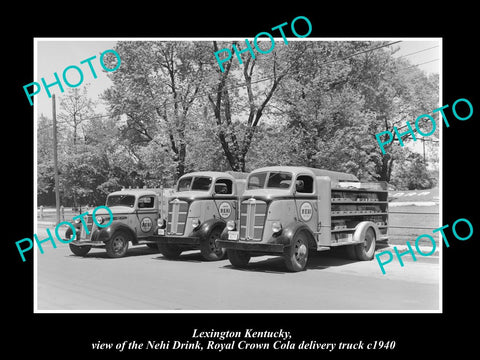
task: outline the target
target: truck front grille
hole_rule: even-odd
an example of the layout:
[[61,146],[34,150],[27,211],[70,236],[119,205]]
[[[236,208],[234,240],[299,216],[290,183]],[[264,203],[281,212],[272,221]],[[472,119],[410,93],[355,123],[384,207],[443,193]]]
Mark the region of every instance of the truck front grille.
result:
[[169,203],[168,208],[167,233],[167,234],[172,235],[183,235],[185,231],[187,217],[188,211],[188,203],[177,199],[175,199]]
[[88,232],[91,232],[93,225],[93,216],[90,214],[88,214],[87,217],[87,226]]
[[264,201],[257,200],[253,199],[249,199],[241,202],[240,213],[240,239],[245,240],[261,241],[266,217],[267,205]]

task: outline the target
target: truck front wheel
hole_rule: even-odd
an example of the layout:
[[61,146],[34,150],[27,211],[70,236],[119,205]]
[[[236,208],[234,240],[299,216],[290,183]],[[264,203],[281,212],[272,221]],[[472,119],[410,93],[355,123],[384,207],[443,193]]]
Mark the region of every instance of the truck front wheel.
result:
[[305,269],[308,259],[309,250],[308,247],[308,241],[304,232],[300,232],[294,236],[291,246],[285,250],[284,257],[285,264],[288,270],[295,272],[301,271]]
[[218,226],[212,230],[205,239],[203,239],[200,246],[201,250],[202,257],[206,260],[211,261],[220,260],[224,258],[226,254],[226,249],[218,247],[216,244],[216,240],[219,239],[223,229]]
[[79,246],[71,244],[69,244],[70,249],[73,254],[77,256],[84,256],[90,251],[91,247],[92,246]]
[[108,256],[112,258],[118,258],[123,257],[126,253],[128,249],[129,236],[123,231],[115,231],[110,240],[106,244],[106,251]]
[[227,249],[227,252],[228,258],[231,264],[236,267],[242,268],[246,267],[251,257],[249,253],[244,251],[232,249]]

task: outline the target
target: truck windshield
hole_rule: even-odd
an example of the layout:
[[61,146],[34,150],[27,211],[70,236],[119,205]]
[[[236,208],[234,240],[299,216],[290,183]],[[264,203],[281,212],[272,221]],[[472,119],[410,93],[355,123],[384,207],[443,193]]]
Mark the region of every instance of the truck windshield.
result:
[[180,179],[180,180],[177,187],[177,191],[181,192],[182,191],[208,191],[210,188],[212,182],[212,178],[210,177],[187,177]]
[[286,189],[290,187],[292,179],[292,174],[287,172],[273,172],[261,172],[252,174],[249,178],[248,183],[247,189],[272,188]]
[[135,202],[135,196],[133,195],[112,195],[107,197],[106,205],[107,207],[118,206],[126,206],[133,207]]

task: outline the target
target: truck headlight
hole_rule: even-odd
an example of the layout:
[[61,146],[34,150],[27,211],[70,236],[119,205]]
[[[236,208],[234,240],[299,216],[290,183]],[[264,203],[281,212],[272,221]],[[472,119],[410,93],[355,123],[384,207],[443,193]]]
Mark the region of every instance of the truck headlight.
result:
[[157,219],[157,227],[160,229],[164,229],[166,227],[166,223],[165,219],[159,219],[161,218]]
[[275,221],[275,222],[272,223],[272,229],[273,233],[277,233],[281,232],[282,228],[282,226],[280,222]]
[[104,220],[105,219],[101,216],[97,216],[96,218],[96,222],[99,224],[103,224]]
[[201,223],[200,220],[201,219],[195,218],[193,219],[192,220],[192,225],[193,229],[195,229],[199,227]]
[[226,225],[227,229],[227,230],[231,231],[235,230],[236,225],[234,220],[229,220]]

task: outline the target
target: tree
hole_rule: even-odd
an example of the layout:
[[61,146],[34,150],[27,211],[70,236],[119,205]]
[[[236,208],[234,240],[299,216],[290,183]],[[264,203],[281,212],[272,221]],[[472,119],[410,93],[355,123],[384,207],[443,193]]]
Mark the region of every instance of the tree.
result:
[[[392,142],[385,146],[386,154],[382,154],[377,144],[368,154],[370,160],[375,164],[374,172],[370,174],[374,180],[390,182],[395,161],[399,156],[399,152],[404,150],[399,144],[394,128],[395,125],[401,133],[406,131],[405,121],[414,122],[418,115],[429,113],[435,108],[439,101],[438,92],[438,83],[429,78],[420,70],[414,67],[404,59],[396,59],[392,57],[392,52],[384,48],[366,53],[358,57],[352,57],[350,61],[352,66],[351,81],[352,86],[360,92],[365,100],[365,108],[375,115],[368,124],[369,141],[376,144],[375,134],[385,131],[389,131],[394,134]],[[408,143],[411,139],[411,133],[402,137],[403,143]]]
[[[246,171],[246,158],[258,127],[268,105],[282,80],[286,75],[288,71],[280,60],[282,48],[279,44],[280,50],[274,50],[270,56],[259,60],[248,55],[242,53],[242,66],[238,69],[232,69],[233,57],[226,62],[224,73],[217,69],[217,74],[213,78],[215,93],[207,95],[214,115],[217,135],[227,160],[233,171]],[[213,41],[213,52],[218,51],[218,43]],[[239,47],[236,41],[232,45]],[[243,109],[240,104],[244,104]]]
[[364,109],[365,102],[362,96],[349,82],[348,76],[351,72],[351,67],[349,63],[342,60],[348,55],[366,48],[370,44],[363,42],[310,42],[297,45],[304,47],[298,56],[303,53],[301,65],[294,68],[282,85],[279,90],[279,95],[275,102],[280,116],[285,116],[288,129],[292,129],[300,140],[293,143],[295,147],[290,150],[296,154],[298,163],[310,166],[357,173],[365,170],[365,165],[362,157],[356,156],[361,153],[359,146],[363,152],[368,145],[363,138],[367,130],[365,125],[374,115]]
[[176,165],[175,178],[184,174],[187,151],[186,133],[187,125],[191,119],[191,113],[205,77],[204,68],[204,44],[199,42],[164,41],[166,42],[119,42],[116,48],[122,59],[123,66],[109,75],[115,85],[104,94],[104,98],[109,102],[111,111],[114,116],[126,115],[128,119],[124,134],[128,137],[133,132],[138,136],[134,143],[144,145],[151,141],[159,133],[163,134],[158,139],[166,140],[159,145],[167,147],[172,160]]
[[[303,163],[311,166],[328,168],[334,170],[351,172],[365,180],[390,181],[396,159],[401,159],[402,148],[396,143],[387,145],[387,154],[383,155],[376,141],[375,134],[386,130],[393,131],[393,126],[400,126],[407,119],[415,119],[418,115],[431,112],[438,101],[438,82],[432,81],[416,68],[406,72],[407,65],[404,60],[394,60],[386,42],[315,42],[308,45],[302,63],[280,87],[276,105],[287,118],[288,127],[296,129],[298,134],[303,140],[295,151],[302,154]],[[404,142],[410,142],[406,135]]]
[[398,164],[394,171],[392,178],[393,179],[392,184],[399,190],[417,190],[430,189],[438,184],[435,176],[436,173],[428,170],[422,156],[405,148],[405,161]]
[[93,108],[95,104],[87,95],[87,90],[88,86],[84,85],[81,90],[78,88],[69,88],[61,97],[58,116],[58,122],[60,126],[66,126],[70,128],[72,132],[72,141],[73,145],[77,145],[78,134],[81,129],[81,125],[85,123],[86,120],[94,115]]

